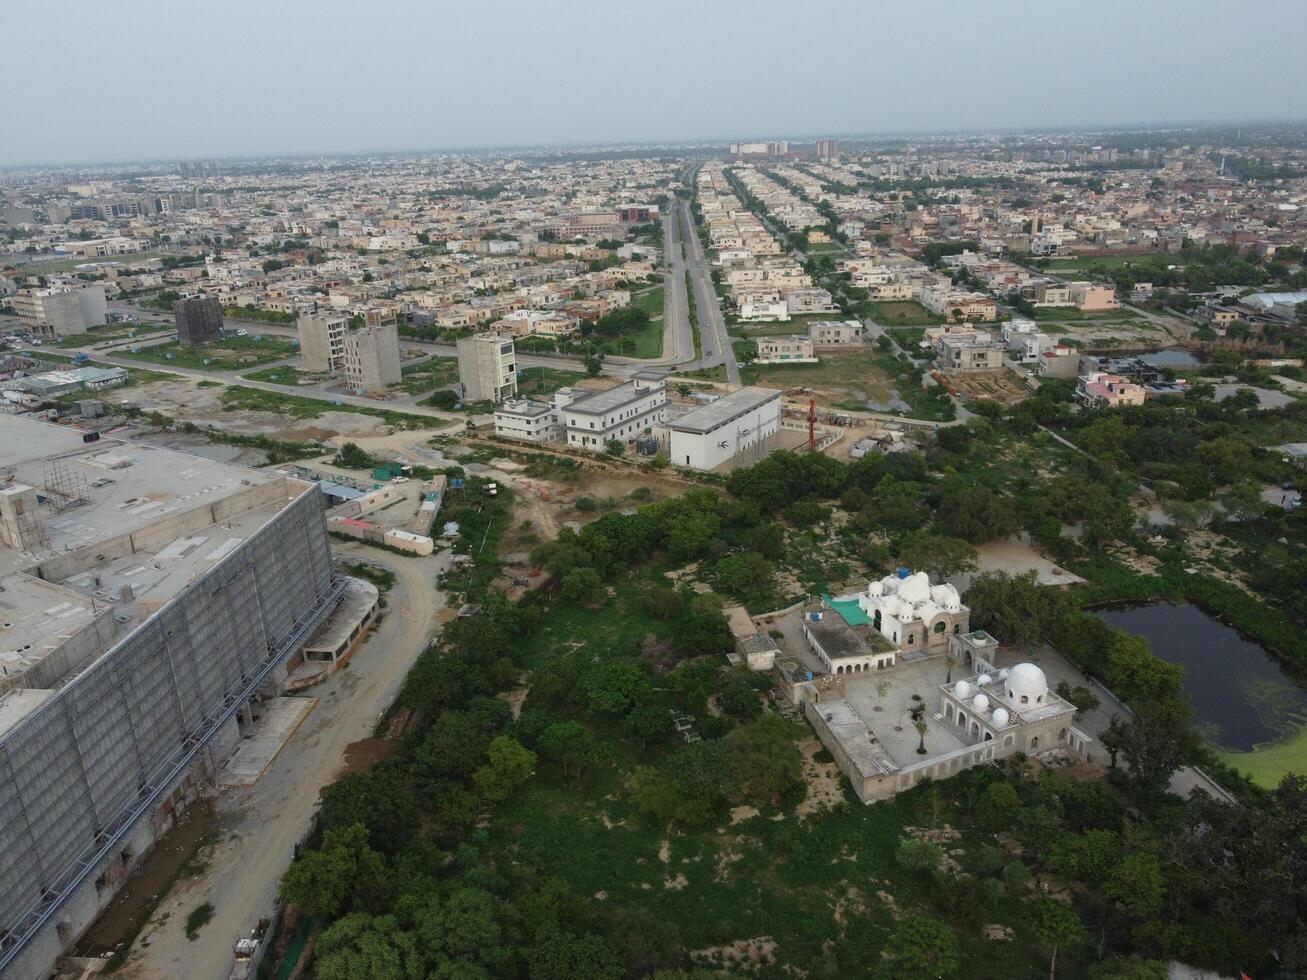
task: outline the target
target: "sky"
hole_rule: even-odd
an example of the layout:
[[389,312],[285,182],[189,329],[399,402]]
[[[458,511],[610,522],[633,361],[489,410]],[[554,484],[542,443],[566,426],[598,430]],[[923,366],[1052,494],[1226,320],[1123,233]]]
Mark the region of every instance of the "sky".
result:
[[10,124],[0,128],[0,166],[282,155],[862,134],[1124,126],[1172,122],[1307,119],[1307,77],[1300,43],[1307,32],[1305,0],[742,0],[311,0],[71,0],[23,4],[4,0],[0,14]]

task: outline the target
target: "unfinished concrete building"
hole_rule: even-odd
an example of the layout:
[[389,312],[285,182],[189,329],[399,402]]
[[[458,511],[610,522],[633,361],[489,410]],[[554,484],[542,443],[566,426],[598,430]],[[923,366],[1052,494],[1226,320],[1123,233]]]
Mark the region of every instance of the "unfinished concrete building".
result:
[[318,488],[298,479],[109,438],[85,445],[78,431],[18,417],[0,416],[0,976],[23,979],[46,976],[55,960],[94,921],[154,842],[169,829],[239,742],[250,705],[278,690],[286,664],[335,607],[347,581],[333,572]]

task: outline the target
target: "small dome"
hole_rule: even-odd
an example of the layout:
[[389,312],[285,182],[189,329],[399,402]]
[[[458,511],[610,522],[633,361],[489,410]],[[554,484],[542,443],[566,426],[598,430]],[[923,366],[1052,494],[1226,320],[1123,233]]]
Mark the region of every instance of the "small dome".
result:
[[981,674],[977,679],[977,686],[985,686],[990,684],[993,680],[989,674]]
[[1001,727],[1007,725],[1010,717],[1008,711],[1004,708],[1000,707],[995,709],[991,717],[994,724]]
[[1003,668],[999,670],[998,675],[998,680],[1006,680],[1010,672],[1010,668]]
[[962,680],[957,682],[954,687],[954,693],[958,698],[963,699],[970,697],[972,690],[972,686],[968,681]]
[[982,713],[988,710],[989,706],[989,698],[983,694],[979,694],[974,697],[971,703],[974,710]]
[[1043,698],[1048,692],[1048,685],[1044,672],[1032,663],[1021,663],[1012,667],[1005,681],[1008,697],[1019,701],[1023,697],[1027,699],[1026,703],[1031,703]]
[[884,587],[882,583],[878,581],[869,583],[868,594],[871,597],[881,597],[884,593]]
[[918,572],[900,581],[897,592],[900,596],[909,603],[916,603],[928,599],[930,595],[929,579],[925,572]]

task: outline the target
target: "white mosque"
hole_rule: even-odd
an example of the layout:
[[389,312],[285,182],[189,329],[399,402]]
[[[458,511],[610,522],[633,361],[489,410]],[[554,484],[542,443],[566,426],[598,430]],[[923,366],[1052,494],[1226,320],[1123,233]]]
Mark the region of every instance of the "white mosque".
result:
[[958,590],[950,584],[931,585],[926,572],[911,573],[904,567],[895,574],[870,583],[866,592],[858,595],[859,605],[869,618],[873,629],[905,654],[920,651],[930,654],[944,653],[948,649],[949,637],[965,634],[969,630],[970,609],[962,604]]

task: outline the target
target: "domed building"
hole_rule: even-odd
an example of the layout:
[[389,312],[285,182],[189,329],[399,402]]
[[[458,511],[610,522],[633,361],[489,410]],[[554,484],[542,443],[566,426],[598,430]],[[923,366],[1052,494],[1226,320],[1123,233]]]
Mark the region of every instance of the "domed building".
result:
[[866,592],[858,595],[859,605],[870,619],[872,628],[904,654],[920,651],[930,654],[942,654],[948,649],[949,637],[968,633],[970,610],[961,601],[957,588],[948,584],[931,585],[926,572],[911,573],[904,567],[895,574],[870,583]]

